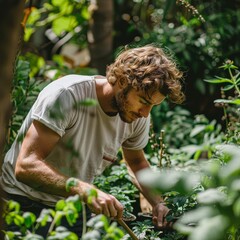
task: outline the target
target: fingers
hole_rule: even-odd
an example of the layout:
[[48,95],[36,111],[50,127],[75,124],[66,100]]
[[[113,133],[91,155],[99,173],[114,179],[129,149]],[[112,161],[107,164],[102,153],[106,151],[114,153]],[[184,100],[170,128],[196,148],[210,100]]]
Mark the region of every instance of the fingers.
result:
[[153,217],[152,220],[154,225],[159,229],[171,229],[173,226],[173,222],[167,221],[166,218],[163,218],[163,220],[159,221],[157,217]]
[[153,210],[153,217],[152,219],[153,223],[157,228],[162,229],[167,229],[172,228],[173,224],[172,222],[168,222],[166,218],[166,217],[170,210],[163,204],[158,204]]
[[96,214],[103,214],[108,217],[118,218],[122,218],[123,212],[123,207],[121,203],[113,196],[100,191],[99,189],[98,193],[98,197],[92,199],[91,203],[88,204],[89,208]]

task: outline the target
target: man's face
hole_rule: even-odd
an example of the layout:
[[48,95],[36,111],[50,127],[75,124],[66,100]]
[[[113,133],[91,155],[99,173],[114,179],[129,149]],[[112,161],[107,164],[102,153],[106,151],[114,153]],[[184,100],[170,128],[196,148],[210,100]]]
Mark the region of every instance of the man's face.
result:
[[142,117],[148,117],[149,114],[153,106],[158,105],[165,99],[165,96],[160,93],[157,91],[152,94],[149,96],[144,92],[140,90],[140,91],[135,90],[135,89],[130,86],[125,87],[127,88],[122,89],[117,93],[113,102],[114,102],[115,108],[117,108],[119,114],[121,118],[124,122],[130,123]]

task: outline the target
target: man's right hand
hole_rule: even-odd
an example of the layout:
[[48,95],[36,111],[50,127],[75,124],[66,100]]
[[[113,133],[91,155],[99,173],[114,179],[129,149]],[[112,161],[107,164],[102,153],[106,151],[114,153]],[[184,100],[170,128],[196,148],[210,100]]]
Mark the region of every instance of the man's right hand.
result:
[[[79,187],[82,188],[83,192],[82,196],[84,201],[88,206],[93,213],[98,214],[103,214],[108,217],[118,218],[122,218],[123,214],[123,206],[115,197],[100,190],[91,185],[86,186],[86,183],[82,184],[85,185],[83,188],[83,186]],[[90,188],[94,188],[97,192],[97,197],[94,197],[92,198],[90,204],[87,200],[88,196],[87,195],[88,190],[90,190]]]

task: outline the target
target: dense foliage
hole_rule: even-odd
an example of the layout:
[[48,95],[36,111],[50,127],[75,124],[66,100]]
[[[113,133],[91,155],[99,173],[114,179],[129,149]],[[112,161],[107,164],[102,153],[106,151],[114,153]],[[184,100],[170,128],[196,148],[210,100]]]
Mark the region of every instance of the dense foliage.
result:
[[[116,196],[125,207],[124,218],[130,227],[139,239],[158,239],[162,240],[179,239],[201,240],[206,239],[217,240],[232,239],[240,239],[240,212],[239,177],[240,169],[239,162],[240,152],[239,148],[240,140],[240,74],[238,68],[240,64],[238,39],[240,31],[239,18],[239,9],[236,1],[177,1],[173,0],[147,1],[135,0],[131,1],[117,0],[115,4],[114,50],[125,44],[138,45],[153,42],[168,48],[174,54],[176,59],[185,72],[186,80],[187,102],[185,106],[176,107],[164,102],[151,111],[152,122],[151,131],[145,152],[155,174],[144,172],[139,175],[140,179],[155,192],[163,194],[167,205],[172,210],[167,220],[176,222],[172,231],[161,231],[153,227],[151,220],[151,212],[148,214],[141,212],[139,192],[131,182],[132,178],[128,173],[127,167],[119,150],[119,162],[105,171],[103,175],[97,177],[94,182],[99,188]],[[22,122],[40,90],[47,84],[60,76],[70,73],[85,74],[97,74],[97,70],[86,66],[69,67],[68,60],[60,54],[60,49],[68,42],[78,44],[82,49],[87,47],[87,27],[91,15],[89,11],[90,1],[62,1],[48,0],[42,5],[31,8],[24,35],[25,45],[17,60],[13,82],[12,95],[13,112],[6,141],[6,151],[13,141]],[[6,233],[7,239],[44,239],[36,233],[36,229],[51,222],[47,239],[77,239],[76,235],[61,227],[61,219],[65,216],[72,225],[79,214],[85,214],[85,207],[77,195],[57,203],[55,210],[45,209],[38,217],[29,212],[23,213],[19,204],[11,201],[6,205],[4,217],[7,224],[16,224],[22,231]],[[92,218],[84,227],[82,239],[131,239],[124,229],[115,221],[100,215]],[[30,53],[29,46],[36,45],[38,38],[42,41],[42,46]],[[42,30],[46,33],[47,38],[43,38]],[[67,187],[74,185],[73,179]],[[95,103],[88,102],[84,104],[90,105]],[[89,198],[95,194],[91,191]]]

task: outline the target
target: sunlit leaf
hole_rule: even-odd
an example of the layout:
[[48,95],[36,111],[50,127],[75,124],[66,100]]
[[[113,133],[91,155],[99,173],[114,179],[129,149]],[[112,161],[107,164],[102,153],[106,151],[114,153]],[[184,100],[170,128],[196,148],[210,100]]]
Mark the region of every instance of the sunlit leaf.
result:
[[191,240],[201,240],[205,239],[218,240],[223,240],[225,239],[226,229],[227,229],[229,224],[228,219],[221,215],[210,218],[204,218],[196,228],[195,227],[188,239]]
[[69,178],[66,183],[66,191],[69,192],[71,187],[73,187],[77,186],[79,181],[77,180],[79,179],[73,178]]
[[229,100],[225,99],[217,99],[213,102],[216,103],[224,103],[233,104],[240,105],[240,99]]
[[197,195],[197,201],[202,204],[210,205],[212,204],[221,203],[225,201],[226,201],[226,195],[218,190],[216,189],[208,189],[202,192]]
[[159,172],[155,172],[150,169],[145,169],[140,171],[139,171],[137,175],[139,182],[153,191],[156,191],[162,193],[170,191],[176,191],[180,193],[185,194],[191,192],[198,183],[199,185],[200,179],[200,175],[197,173],[183,171],[179,171],[169,170]]
[[205,82],[207,82],[215,84],[222,83],[227,83],[225,82],[229,83],[233,83],[232,82],[230,79],[224,78],[220,78],[218,79],[214,79],[208,80],[204,79]]
[[55,207],[56,211],[62,211],[66,205],[65,201],[62,199],[63,200],[59,200],[56,204]]
[[66,17],[62,17],[58,18],[57,19],[53,21],[52,28],[54,32],[57,36],[62,36],[60,35],[64,32],[68,32],[72,30],[73,28],[77,26],[77,21],[75,17],[76,16],[70,16]]
[[204,131],[206,127],[206,125],[198,125],[196,126],[192,129],[192,130],[190,134],[190,137],[193,137]]

